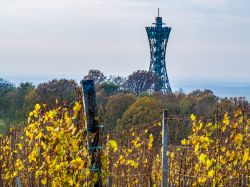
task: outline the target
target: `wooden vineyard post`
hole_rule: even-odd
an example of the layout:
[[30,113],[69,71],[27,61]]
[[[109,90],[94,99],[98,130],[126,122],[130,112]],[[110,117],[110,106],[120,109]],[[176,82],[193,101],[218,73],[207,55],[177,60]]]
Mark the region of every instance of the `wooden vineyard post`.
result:
[[184,176],[183,181],[183,187],[188,187],[188,177],[186,176]]
[[86,117],[85,124],[86,122],[87,132],[87,145],[89,154],[91,157],[91,170],[93,174],[97,175],[98,180],[97,181],[94,185],[96,187],[100,187],[102,186],[101,173],[101,160],[102,148],[99,141],[100,141],[100,126],[98,125],[97,116],[96,91],[95,93],[95,91],[94,80],[82,80],[81,85],[82,83],[83,95],[84,113]]
[[[108,183],[107,187],[112,187],[113,185],[113,178],[111,170],[110,157],[109,160],[109,170]],[[109,141],[109,134],[108,132],[107,141],[108,143]]]
[[108,187],[112,187],[113,185],[113,176],[108,176]]
[[168,123],[167,125],[168,110],[166,109],[163,110],[162,128],[162,176],[161,187],[167,187],[168,185],[168,159],[166,153],[167,153],[168,141]]
[[242,187],[247,187],[247,178],[245,174],[243,174],[242,177]]

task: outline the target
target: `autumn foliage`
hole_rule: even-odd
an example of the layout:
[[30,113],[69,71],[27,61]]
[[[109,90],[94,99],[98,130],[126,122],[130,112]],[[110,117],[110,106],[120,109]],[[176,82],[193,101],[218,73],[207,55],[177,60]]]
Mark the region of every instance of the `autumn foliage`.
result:
[[[24,186],[75,186],[92,186],[97,178],[96,174],[92,170],[86,142],[86,129],[84,125],[84,118],[82,114],[82,107],[80,103],[76,102],[72,107],[55,106],[54,109],[48,109],[46,105],[37,104],[31,113],[24,128],[10,129],[9,133],[4,135],[0,135],[0,172],[1,176],[0,183],[6,186],[13,186],[20,182]],[[250,121],[247,113],[237,109],[233,114],[225,113],[223,117],[212,120],[191,115],[189,122],[192,132],[189,136],[181,141],[179,145],[169,145],[167,154],[169,162],[169,169],[168,174],[169,184],[177,186],[181,186],[185,184],[189,186],[239,186],[249,179],[250,171],[250,160],[249,156],[250,138]],[[114,186],[131,186],[146,185],[159,186],[161,179],[161,123],[157,122],[125,131],[113,132],[103,135],[102,140],[103,147],[102,162],[102,175],[104,186],[108,182],[107,178],[112,177]]]
[[[15,129],[11,129],[9,135],[1,135],[1,145],[0,160],[2,167],[1,172],[2,182],[6,185],[14,185],[18,176],[24,186],[31,186],[41,184],[51,186],[78,186],[83,185],[88,186],[88,183],[91,183],[91,178],[89,169],[90,161],[87,152],[86,143],[83,130],[79,128],[79,124],[76,123],[79,116],[79,112],[81,108],[80,104],[76,102],[72,110],[62,107],[57,107],[52,110],[46,111],[46,105],[35,105],[35,109],[29,114],[28,122],[25,128],[21,132],[16,132]],[[15,132],[15,136],[10,135]],[[13,141],[12,137],[16,137]]]
[[[226,112],[221,121],[209,122],[205,123],[200,119],[193,115],[191,115],[192,127],[192,133],[188,138],[181,141],[184,149],[177,148],[173,149],[168,153],[170,156],[170,168],[172,169],[170,173],[170,180],[173,180],[176,185],[180,184],[180,182],[185,176],[190,180],[189,185],[196,186],[241,186],[244,182],[246,186],[247,177],[249,181],[250,169],[250,159],[249,155],[250,141],[250,121],[245,113],[238,109],[231,117]],[[181,176],[177,173],[181,173]]]

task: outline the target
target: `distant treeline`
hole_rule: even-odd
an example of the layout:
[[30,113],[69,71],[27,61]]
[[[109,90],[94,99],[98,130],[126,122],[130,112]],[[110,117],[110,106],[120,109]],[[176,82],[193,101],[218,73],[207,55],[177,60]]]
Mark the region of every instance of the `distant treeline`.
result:
[[[236,106],[243,105],[248,106],[248,102],[241,98],[220,98],[214,95],[211,90],[196,90],[187,94],[182,92],[181,90],[171,94],[152,93],[151,89],[157,78],[150,72],[142,70],[136,71],[127,77],[113,76],[108,77],[98,70],[90,70],[88,74],[82,78],[87,79],[94,79],[96,84],[97,100],[99,108],[99,121],[104,125],[107,130],[112,129],[122,129],[145,124],[160,119],[162,111],[165,107],[169,110],[169,114],[174,115],[186,116],[192,113],[199,115],[203,114],[212,115],[215,111],[222,110],[221,112],[234,110]],[[55,79],[35,86],[30,82],[21,83],[18,87],[6,80],[0,78],[0,132],[6,131],[9,127],[17,125],[22,125],[26,120],[29,113],[33,108],[36,103],[46,104],[50,109],[55,105],[62,105],[69,106],[76,101],[81,99],[81,86],[73,80],[60,79],[60,80]]]

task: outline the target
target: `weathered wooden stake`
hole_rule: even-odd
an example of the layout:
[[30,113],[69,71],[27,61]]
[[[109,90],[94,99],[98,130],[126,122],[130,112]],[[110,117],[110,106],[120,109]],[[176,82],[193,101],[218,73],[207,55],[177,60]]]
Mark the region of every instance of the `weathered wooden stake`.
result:
[[[108,185],[106,186],[111,187],[113,186],[113,178],[111,168],[111,164],[109,159],[109,172],[108,181]],[[107,140],[105,141],[109,142],[109,134],[108,132]]]
[[163,111],[162,129],[162,179],[161,186],[163,187],[167,187],[168,185],[168,159],[166,153],[167,153],[168,139],[168,125],[167,123],[168,111],[169,110],[165,109]]
[[99,141],[100,137],[100,127],[98,124],[97,117],[97,113],[96,94],[95,89],[94,80],[82,80],[83,97],[84,111],[86,117],[87,137],[87,143],[89,154],[91,157],[91,169],[93,173],[98,175],[98,179],[96,183],[93,185],[96,187],[100,187],[102,186],[101,173],[101,158],[102,148]]
[[22,187],[21,179],[19,175],[16,180],[17,186],[18,187]]
[[108,187],[112,187],[113,185],[113,176],[108,176]]
[[189,177],[185,176],[183,178],[183,187],[188,187],[188,178]]
[[242,177],[242,187],[247,187],[247,178],[245,174],[243,174]]

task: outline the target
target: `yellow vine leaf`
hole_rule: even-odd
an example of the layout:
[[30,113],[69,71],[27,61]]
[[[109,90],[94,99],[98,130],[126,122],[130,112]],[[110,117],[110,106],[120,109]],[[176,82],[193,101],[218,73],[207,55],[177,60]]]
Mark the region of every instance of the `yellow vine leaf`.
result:
[[170,154],[170,158],[174,159],[174,152],[171,152]]
[[202,185],[203,184],[206,182],[206,178],[204,177],[199,177],[198,179],[198,183]]
[[244,155],[242,161],[242,165],[244,165],[249,159],[249,148],[246,148],[244,151]]
[[199,149],[199,144],[196,144],[195,147],[195,153],[197,153]]
[[44,178],[41,180],[41,184],[46,185],[47,184],[47,180],[48,179]]
[[41,108],[40,104],[36,104],[35,107],[36,112],[37,111],[41,109]]
[[206,166],[208,170],[212,164],[212,161],[209,159],[206,160]]
[[184,140],[181,140],[181,144],[184,145],[186,145],[186,139],[182,139]]
[[227,112],[224,116],[223,122],[226,126],[229,125],[230,122],[229,121],[228,113]]
[[31,140],[33,137],[33,133],[32,133],[27,130],[25,132],[26,136],[30,138]]
[[243,139],[243,135],[241,133],[237,133],[239,134],[236,134],[234,138],[234,142],[239,145],[241,145]]
[[150,134],[149,137],[148,145],[148,149],[151,150],[152,148],[154,139],[152,134]]
[[118,150],[118,146],[116,141],[115,140],[111,140],[107,143],[109,147],[113,148],[114,151],[117,151]]
[[35,138],[36,139],[38,139],[42,137],[42,132],[39,132]]
[[208,177],[213,177],[215,172],[214,170],[210,170],[208,173]]
[[79,111],[81,110],[81,106],[79,102],[75,102],[75,104],[73,108],[73,110],[78,112]]
[[20,150],[22,150],[22,145],[23,144],[19,143],[17,145]]
[[226,147],[222,147],[219,149],[223,152],[227,151],[226,150]]
[[226,163],[226,161],[223,157],[223,156],[218,157],[220,158],[220,163],[223,165],[227,164]]
[[200,158],[198,158],[201,163],[205,163],[206,159],[207,156],[203,153],[198,157]]
[[225,132],[226,128],[226,126],[222,126],[221,129],[222,132]]
[[70,186],[73,186],[74,184],[74,182],[71,176],[68,177],[68,182]]
[[76,168],[80,170],[83,169],[84,163],[84,161],[79,157],[75,159],[70,162],[71,165]]
[[196,116],[193,114],[191,114],[190,118],[193,122],[194,121],[196,120]]
[[233,125],[233,128],[237,129],[236,128],[238,127],[239,123],[237,122],[236,121]]
[[138,168],[139,164],[140,163],[134,162],[136,161],[129,159],[131,160],[128,160],[126,164],[129,165],[133,166],[134,168]]

